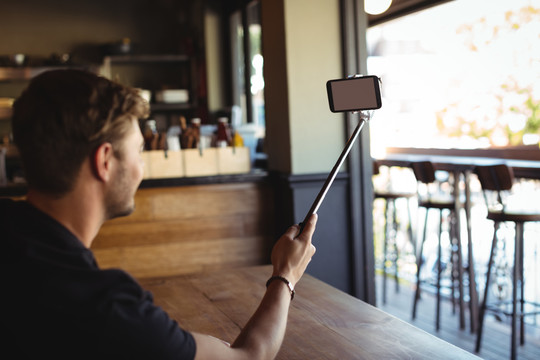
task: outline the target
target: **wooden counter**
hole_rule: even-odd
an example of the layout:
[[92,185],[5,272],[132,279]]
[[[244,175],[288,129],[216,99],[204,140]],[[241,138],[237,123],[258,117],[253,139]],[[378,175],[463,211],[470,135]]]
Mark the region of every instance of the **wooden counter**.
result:
[[271,186],[264,182],[240,182],[230,183],[144,188],[139,189],[135,197],[136,209],[132,215],[106,222],[93,243],[92,248],[101,268],[120,267],[138,278],[178,275],[213,269],[262,264],[268,263],[271,247],[274,241],[274,204]]
[[[284,342],[276,358],[289,360],[300,359],[378,359],[479,359],[478,357],[433,336],[329,285],[305,274],[296,287],[296,295],[291,305]],[[154,294],[155,301],[187,330],[208,334],[232,343],[259,303],[265,290],[265,283],[271,272],[270,266],[261,266],[189,275],[171,278],[148,279],[141,282],[142,286]]]

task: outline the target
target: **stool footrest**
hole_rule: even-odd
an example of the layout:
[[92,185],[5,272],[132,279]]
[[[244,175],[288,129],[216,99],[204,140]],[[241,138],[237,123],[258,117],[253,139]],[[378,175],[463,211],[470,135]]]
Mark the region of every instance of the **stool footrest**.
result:
[[[485,311],[488,311],[500,314],[503,314],[507,316],[512,316],[512,312],[511,308],[512,302],[510,301],[501,301],[499,302],[490,304],[486,304]],[[521,317],[533,315],[539,315],[540,313],[540,304],[534,302],[524,301],[524,307],[528,305],[539,309],[535,310],[523,311],[517,310],[516,313],[518,317]],[[501,305],[507,305],[508,309],[504,309]],[[518,299],[517,303],[519,304],[522,302]]]

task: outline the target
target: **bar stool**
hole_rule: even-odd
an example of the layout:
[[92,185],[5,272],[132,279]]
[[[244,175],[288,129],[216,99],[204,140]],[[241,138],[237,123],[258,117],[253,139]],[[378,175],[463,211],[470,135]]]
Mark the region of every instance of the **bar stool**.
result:
[[[408,217],[407,230],[408,238],[412,245],[414,253],[415,247],[412,231],[412,221],[409,200],[417,195],[413,192],[383,190],[374,188],[374,200],[380,199],[384,200],[384,208],[383,212],[385,217],[384,233],[382,270],[383,274],[383,304],[386,304],[387,296],[387,268],[390,266],[394,268],[395,287],[395,291],[399,293],[399,269],[398,264],[399,256],[399,252],[396,235],[399,230],[399,224],[397,220],[397,213],[396,202],[399,200],[405,200],[407,203],[407,211]],[[380,175],[380,163],[374,160],[373,163],[373,175]],[[389,258],[388,246],[393,246],[393,256]]]
[[[436,314],[435,325],[437,332],[440,328],[440,312],[442,280],[443,269],[441,235],[442,236],[443,212],[447,212],[450,223],[448,231],[451,242],[450,260],[448,264],[451,268],[450,275],[451,300],[455,312],[455,294],[456,282],[459,289],[459,304],[460,314],[463,318],[463,273],[461,243],[459,235],[459,229],[456,229],[456,216],[458,215],[456,209],[456,203],[453,195],[439,196],[433,189],[437,183],[434,166],[431,162],[427,161],[411,163],[413,171],[418,182],[425,185],[426,189],[426,194],[418,193],[418,206],[426,209],[422,241],[417,255],[416,290],[414,296],[412,318],[416,320],[417,304],[420,297],[421,287],[423,283],[431,283],[427,280],[421,280],[421,273],[424,260],[424,256],[423,252],[426,238],[428,223],[428,217],[430,210],[437,210],[439,213],[439,225],[437,255],[437,277],[435,285],[436,293]],[[464,327],[464,321],[461,321],[461,327]]]
[[[539,210],[527,211],[517,211],[508,208],[507,198],[503,196],[512,189],[514,181],[512,169],[503,164],[490,166],[478,166],[475,170],[482,187],[488,209],[487,218],[494,221],[494,232],[488,264],[484,294],[479,313],[479,326],[477,335],[475,351],[480,352],[485,312],[489,310],[501,313],[511,317],[511,359],[516,359],[517,353],[517,320],[520,319],[520,344],[524,345],[524,316],[540,313],[539,311],[524,312],[525,301],[524,296],[524,277],[523,271],[524,251],[523,247],[524,241],[524,223],[540,221],[540,214]],[[512,276],[512,290],[511,313],[505,311],[498,307],[506,302],[499,301],[488,306],[488,297],[491,273],[498,240],[497,232],[502,222],[513,222],[515,226],[513,275]],[[490,201],[489,195],[496,194],[496,201]],[[518,297],[518,286],[521,292]],[[518,311],[518,301],[521,305]]]

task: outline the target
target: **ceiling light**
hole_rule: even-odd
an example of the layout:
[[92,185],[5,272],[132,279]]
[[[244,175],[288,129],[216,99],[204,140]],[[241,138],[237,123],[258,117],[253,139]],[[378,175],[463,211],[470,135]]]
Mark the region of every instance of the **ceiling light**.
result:
[[365,12],[372,15],[376,15],[384,13],[390,6],[392,2],[392,0],[364,0],[364,4]]

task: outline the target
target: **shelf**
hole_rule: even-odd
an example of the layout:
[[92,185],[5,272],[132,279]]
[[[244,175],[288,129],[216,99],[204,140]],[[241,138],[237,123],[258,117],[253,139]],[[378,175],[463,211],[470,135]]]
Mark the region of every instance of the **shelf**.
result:
[[106,56],[104,59],[105,62],[116,63],[116,64],[123,63],[164,63],[171,62],[169,63],[180,62],[188,62],[191,60],[189,56],[185,55],[114,55],[112,56]]
[[64,66],[48,66],[26,67],[0,67],[0,82],[13,81],[24,81],[29,80],[38,75],[44,72],[51,70],[64,69],[72,68],[85,69],[87,70],[91,67],[77,66],[71,66],[68,65]]
[[28,80],[37,75],[41,73],[51,69],[50,67],[0,67],[0,81],[9,81],[24,80]]
[[[188,89],[190,102],[167,103],[169,102],[154,102],[150,104],[150,108],[151,112],[185,112],[196,108],[196,86],[197,82],[195,65],[193,57],[187,55],[173,54],[145,54],[135,55],[127,54],[125,55],[111,55],[103,57],[103,65],[101,69],[101,74],[110,79],[120,78],[125,82],[131,86],[149,90],[153,92],[166,88],[172,89],[176,88],[181,89]],[[152,71],[146,71],[149,67]],[[168,67],[171,65],[175,67]]]
[[189,103],[151,103],[150,105],[151,111],[167,111],[184,110],[188,110],[193,108],[193,105]]
[[12,108],[10,107],[0,107],[0,121],[7,121],[11,119],[12,113]]

